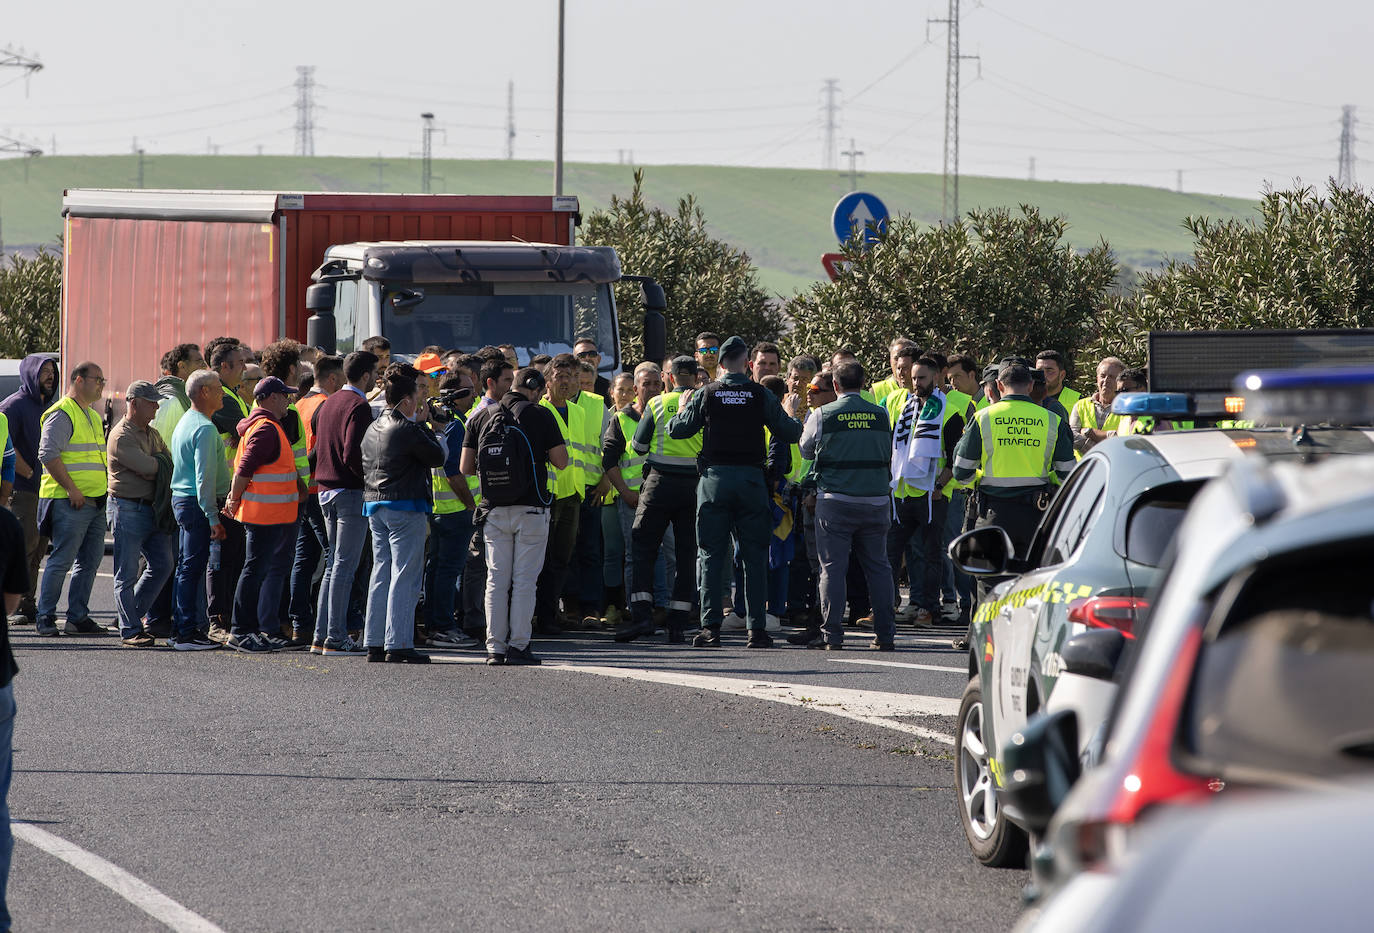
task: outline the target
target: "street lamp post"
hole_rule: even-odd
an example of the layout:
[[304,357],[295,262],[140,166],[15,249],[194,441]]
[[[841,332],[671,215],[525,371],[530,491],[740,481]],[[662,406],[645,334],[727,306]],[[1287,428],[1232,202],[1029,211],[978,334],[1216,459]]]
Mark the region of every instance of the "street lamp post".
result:
[[555,188],[554,195],[563,195],[564,108],[564,16],[565,0],[558,0],[558,49],[557,54],[556,119]]

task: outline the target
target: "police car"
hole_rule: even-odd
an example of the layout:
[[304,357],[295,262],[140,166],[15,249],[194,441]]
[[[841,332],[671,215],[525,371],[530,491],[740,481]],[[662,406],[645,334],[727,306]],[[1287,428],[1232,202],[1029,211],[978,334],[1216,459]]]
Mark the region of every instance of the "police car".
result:
[[[1031,863],[1038,892],[1058,892],[1025,920],[1023,928],[1070,931],[1112,898],[1116,873],[1137,844],[1137,825],[1166,810],[1264,790],[1333,786],[1374,774],[1374,578],[1374,455],[1308,464],[1291,459],[1244,458],[1198,494],[1177,536],[1177,545],[1122,681],[1101,763],[1079,777],[1064,739],[1078,730],[1070,713],[1041,717],[1023,729],[1003,752],[1009,776],[1004,798],[1044,837]],[[1374,369],[1322,374],[1254,374],[1244,377],[1261,404],[1247,405],[1247,415],[1297,424],[1311,407],[1369,421],[1374,413]],[[1293,426],[1287,431],[1299,446],[1321,439],[1319,430]]]
[[[970,676],[957,717],[956,798],[963,828],[973,855],[986,866],[1021,864],[1028,841],[1019,814],[999,806],[998,793],[1006,779],[998,749],[1048,702],[1064,669],[1063,646],[1073,636],[1089,630],[1115,630],[1130,640],[1148,607],[1146,597],[1198,489],[1243,458],[1312,460],[1329,454],[1374,453],[1374,432],[1343,428],[1311,428],[1297,434],[1283,428],[1201,429],[1108,438],[1086,454],[1049,504],[1024,561],[1014,560],[1007,535],[994,526],[979,528],[958,537],[950,546],[950,555],[961,568],[993,586],[975,609],[967,662]],[[1170,394],[1131,393],[1118,398],[1113,411],[1136,418],[1176,422],[1189,417],[1186,397]],[[1107,715],[1111,692],[1102,692],[1094,709],[1081,711],[1084,735]]]

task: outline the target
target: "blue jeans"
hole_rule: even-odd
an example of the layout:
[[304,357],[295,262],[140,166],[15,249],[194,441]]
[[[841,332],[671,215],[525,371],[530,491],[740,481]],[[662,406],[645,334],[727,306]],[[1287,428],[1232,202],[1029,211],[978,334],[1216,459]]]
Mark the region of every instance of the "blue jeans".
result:
[[455,614],[457,583],[465,568],[468,556],[468,546],[472,536],[473,511],[465,509],[458,512],[431,515],[424,585],[426,626],[430,632],[456,633],[459,627]]
[[326,638],[341,643],[347,636],[348,611],[350,595],[367,534],[368,522],[362,513],[363,491],[359,490],[341,490],[321,506],[328,542],[327,552],[329,557],[321,582],[314,637],[315,642],[323,642]]
[[188,638],[208,627],[206,570],[210,554],[210,526],[207,518],[195,497],[173,496],[172,505],[180,530],[179,535],[180,557],[176,569],[173,590],[173,615],[174,635],[179,640]]
[[260,632],[277,635],[281,628],[281,596],[289,568],[297,524],[253,524],[245,522],[246,554],[243,568],[235,594],[232,633],[238,635]]
[[423,579],[425,532],[428,516],[422,512],[403,511],[382,507],[369,517],[373,541],[373,567],[370,581],[364,640],[367,647],[385,647],[388,652],[414,648],[414,618]]
[[89,598],[103,555],[103,542],[106,529],[105,510],[97,506],[95,499],[88,499],[83,509],[74,509],[67,498],[58,498],[51,501],[52,550],[44,567],[37,603],[37,617],[39,621],[56,621],[57,605],[65,581],[70,571],[71,580],[68,592],[67,619],[73,622],[89,618]]
[[313,607],[312,592],[315,572],[322,558],[328,561],[328,541],[324,518],[317,497],[313,495],[300,505],[301,512],[295,541],[294,560],[290,574],[288,618],[295,633],[307,637],[314,628],[315,611]]
[[8,804],[8,797],[13,771],[13,735],[16,706],[13,695],[13,684],[0,688],[0,933],[8,933],[11,926],[11,919],[7,904],[7,885],[13,847],[13,838],[10,822],[10,812]]
[[967,493],[962,490],[955,490],[950,494],[942,550],[945,571],[942,591],[946,599],[957,599],[965,611],[971,610],[973,603],[973,579],[967,574],[954,568],[953,561],[948,558],[947,547],[953,539],[962,533],[965,517]]
[[[143,619],[172,573],[172,549],[171,536],[158,530],[151,505],[110,496],[107,502],[107,516],[113,535],[114,593],[122,638],[128,638],[143,631]],[[138,568],[140,553],[146,559],[146,566],[140,576]]]

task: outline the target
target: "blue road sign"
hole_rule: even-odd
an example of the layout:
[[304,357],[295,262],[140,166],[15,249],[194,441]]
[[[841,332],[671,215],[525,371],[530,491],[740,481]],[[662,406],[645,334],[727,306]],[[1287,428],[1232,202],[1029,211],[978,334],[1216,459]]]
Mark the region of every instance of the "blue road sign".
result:
[[836,203],[832,217],[832,226],[836,236],[842,244],[857,232],[862,232],[864,245],[868,246],[877,241],[878,234],[885,231],[889,215],[886,207],[875,195],[865,192],[850,192]]

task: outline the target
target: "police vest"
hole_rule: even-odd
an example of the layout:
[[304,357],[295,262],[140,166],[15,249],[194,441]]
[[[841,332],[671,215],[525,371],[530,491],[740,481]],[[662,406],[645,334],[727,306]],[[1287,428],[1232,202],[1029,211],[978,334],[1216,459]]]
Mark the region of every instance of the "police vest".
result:
[[[101,419],[92,411],[81,406],[73,397],[64,396],[44,412],[40,419],[40,425],[60,410],[71,420],[73,432],[67,447],[60,452],[59,457],[79,492],[86,497],[104,496],[107,491],[106,441]],[[39,494],[41,498],[51,499],[70,498],[67,490],[45,471],[40,481]]]
[[820,408],[817,413],[821,420],[815,462],[816,485],[821,491],[868,497],[885,496],[889,491],[889,472],[892,440],[886,413],[882,407],[868,402],[854,394],[848,394]]
[[714,382],[704,388],[705,422],[702,443],[703,466],[753,466],[763,469],[766,460],[764,395],[769,391],[754,381],[738,383]]
[[581,494],[584,486],[583,480],[584,472],[582,464],[585,454],[579,447],[584,431],[584,412],[575,401],[566,402],[567,415],[566,419],[546,397],[539,402],[553,414],[569,452],[569,465],[561,470],[550,465],[548,469],[551,487],[555,498],[563,498]]
[[[449,482],[445,464],[432,468],[432,482],[433,514],[438,515],[456,513],[466,510],[466,506],[461,501]],[[438,439],[445,450],[446,462],[448,457],[448,438],[446,430]],[[463,477],[469,481],[475,477]],[[460,423],[464,423],[460,417]]]
[[620,430],[625,441],[625,449],[621,454],[617,465],[626,486],[632,490],[638,491],[642,485],[645,457],[636,454],[630,444],[638,422],[624,410],[615,414]]
[[[235,452],[238,437],[236,431],[219,432],[224,444],[226,463],[236,463]],[[237,406],[241,413],[242,418],[247,418],[249,414],[249,409],[243,400],[238,394],[227,387],[222,386],[222,392],[224,396],[232,400]]]
[[682,402],[682,395],[679,390],[663,393],[650,399],[648,405],[648,414],[653,416],[654,432],[645,460],[650,466],[667,467],[676,472],[696,472],[698,457],[703,447],[703,436],[700,431],[688,438],[676,439],[669,436],[668,423],[679,412]]
[[277,432],[279,443],[279,453],[274,461],[261,467],[252,474],[239,502],[235,517],[238,522],[259,525],[272,525],[289,524],[296,520],[299,501],[297,489],[298,475],[291,446],[280,424],[270,418],[260,418],[252,424],[235,451],[235,466],[240,463],[249,438],[256,432],[269,429]]
[[603,397],[593,392],[582,391],[575,402],[581,408],[583,417],[583,431],[578,443],[584,485],[593,486],[600,482],[602,475],[600,440],[609,414]]
[[1015,399],[1001,401],[982,410],[977,417],[982,442],[981,485],[987,488],[1037,488],[1049,484],[1059,424],[1058,416],[1033,402]]

